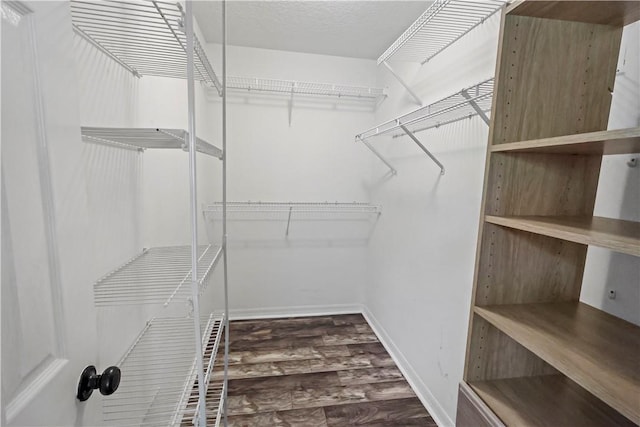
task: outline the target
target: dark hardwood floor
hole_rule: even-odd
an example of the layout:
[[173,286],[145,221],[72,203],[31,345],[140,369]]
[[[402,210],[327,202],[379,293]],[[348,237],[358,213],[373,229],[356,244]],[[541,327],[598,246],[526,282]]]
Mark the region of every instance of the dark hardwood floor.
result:
[[[273,427],[296,426],[330,427],[337,426],[436,426],[436,425],[361,314],[295,318],[237,321],[230,323],[230,354],[228,404],[228,420],[230,426],[260,426]],[[217,366],[222,367],[223,348],[218,353]],[[220,376],[221,372],[216,370],[213,377]]]

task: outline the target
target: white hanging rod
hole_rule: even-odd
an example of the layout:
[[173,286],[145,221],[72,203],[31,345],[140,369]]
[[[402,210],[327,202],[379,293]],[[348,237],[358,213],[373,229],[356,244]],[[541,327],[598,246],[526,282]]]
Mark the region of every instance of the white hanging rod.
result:
[[387,96],[385,90],[381,88],[325,83],[270,79],[250,77],[227,76],[227,89],[290,94],[325,96],[340,98],[360,99],[366,101],[370,101],[377,102]]
[[[155,318],[149,321],[118,363],[123,373],[118,393],[103,400],[103,415],[106,425],[125,426],[179,426],[183,421],[194,419],[196,406],[192,399],[196,377],[195,364],[195,348],[192,337],[194,324],[191,318]],[[203,317],[201,322],[203,346],[207,360],[215,360],[222,330],[223,318],[213,315]],[[208,417],[219,418],[219,407],[208,406]],[[222,386],[213,382],[209,387],[213,393]],[[208,363],[207,370],[213,370],[213,363]]]
[[414,134],[418,132],[472,117],[477,115],[489,126],[489,119],[486,114],[491,110],[493,91],[493,77],[470,87],[463,89],[456,93],[433,103],[419,108],[401,116],[383,123],[356,135],[355,140],[361,142],[389,167],[392,173],[397,173],[392,165],[377,151],[371,145],[366,139],[390,133],[397,131],[392,137],[409,136],[441,169],[441,173],[444,174],[444,167],[420,141]]
[[503,7],[507,0],[436,0],[432,4],[377,60],[378,65],[389,60],[398,60],[425,63],[454,43]]
[[[97,127],[81,127],[81,134],[84,140],[90,142],[99,143],[137,150],[154,149],[181,149],[188,152],[188,132],[182,129],[146,128],[119,128]],[[196,138],[196,150],[201,153],[213,156],[222,159],[224,153],[219,148],[199,138]]]
[[[186,37],[183,26],[183,7],[177,2],[138,0],[123,1],[111,0],[91,1],[71,0],[71,14],[74,31],[90,43],[109,56],[136,76],[147,75],[186,79]],[[220,96],[222,92],[222,86],[199,41],[194,37],[195,61],[194,65],[195,79],[214,87]]]
[[[174,246],[172,247],[157,247],[144,250],[126,263],[103,277],[94,284],[94,299],[97,307],[109,306],[148,304],[163,304],[167,306],[175,299],[186,301],[190,297],[191,267],[191,246]],[[206,288],[208,278],[220,259],[222,252],[221,246],[201,245],[198,252],[199,256],[198,281],[201,294]]]
[[[288,213],[292,212],[309,213],[345,213],[368,214],[381,214],[381,206],[360,202],[284,202],[239,201],[235,202],[226,202],[228,213],[239,212],[281,212]],[[221,202],[215,202],[204,207],[204,212],[221,212],[223,206]]]

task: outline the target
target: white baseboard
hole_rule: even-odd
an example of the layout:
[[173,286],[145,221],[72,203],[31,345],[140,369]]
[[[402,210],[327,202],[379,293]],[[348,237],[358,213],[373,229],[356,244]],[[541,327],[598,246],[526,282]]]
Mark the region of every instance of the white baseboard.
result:
[[367,321],[410,385],[422,403],[428,411],[439,427],[447,427],[454,426],[454,423],[413,368],[379,322],[366,306],[363,306],[362,313]]
[[363,313],[363,306],[359,304],[337,304],[333,305],[322,305],[289,307],[271,307],[248,309],[231,309],[229,315],[230,320],[244,320],[289,317],[320,316],[327,315],[344,314]]

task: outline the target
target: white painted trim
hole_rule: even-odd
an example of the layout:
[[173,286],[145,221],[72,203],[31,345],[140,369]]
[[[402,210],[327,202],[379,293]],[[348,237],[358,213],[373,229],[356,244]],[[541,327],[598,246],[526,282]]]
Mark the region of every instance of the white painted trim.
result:
[[366,306],[362,306],[362,313],[367,321],[410,385],[422,403],[428,411],[438,426],[443,427],[455,426],[454,423],[422,380],[380,323]]
[[53,359],[37,376],[36,378],[29,382],[27,386],[6,405],[6,422],[11,422],[19,413],[23,411],[32,400],[37,397],[47,384],[57,377],[57,376],[69,362],[68,359]]
[[284,307],[269,307],[246,309],[231,309],[229,316],[230,320],[241,320],[292,317],[317,316],[344,314],[363,313],[363,306],[359,304],[336,304],[334,305],[302,306]]

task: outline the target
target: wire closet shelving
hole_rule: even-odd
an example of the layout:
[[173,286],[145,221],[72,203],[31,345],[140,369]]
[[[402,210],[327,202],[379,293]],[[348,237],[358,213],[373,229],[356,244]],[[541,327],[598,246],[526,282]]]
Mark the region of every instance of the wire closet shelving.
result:
[[[188,152],[188,141],[189,135],[187,131],[180,129],[146,128],[118,128],[96,127],[81,127],[81,135],[85,141],[106,144],[128,149],[138,150],[153,149],[181,149]],[[223,155],[222,150],[215,146],[197,137],[196,138],[196,151],[222,159]]]
[[[235,202],[227,202],[227,212],[231,213],[254,212],[283,213],[293,212],[298,213],[329,213],[374,214],[381,214],[381,206],[362,202],[273,202],[251,201],[237,201]],[[205,211],[210,212],[222,212],[222,203],[216,202],[205,207]]]
[[[103,401],[103,417],[106,425],[121,426],[186,426],[197,425],[198,411],[198,400],[195,349],[193,345],[193,319],[186,317],[180,318],[154,318],[149,321],[117,364],[123,373],[118,392]],[[223,330],[224,317],[212,315],[201,319],[202,344],[207,371],[206,376],[207,391],[211,398],[207,399],[208,425],[219,425],[221,415],[223,379],[212,379],[212,373]]]
[[480,1],[466,0],[436,0],[404,33],[400,35],[378,59],[376,63],[380,64],[389,60],[395,60],[425,63],[450,46],[502,8],[508,0],[484,0]]
[[[128,1],[108,0],[95,1],[71,0],[71,14],[74,31],[136,76],[146,75],[187,79],[187,37],[185,33],[183,8],[179,2],[133,0]],[[198,39],[194,35],[194,78],[216,89],[218,93],[222,94],[222,86]]]
[[[340,221],[363,220],[361,219],[377,218],[382,212],[381,206],[360,202],[286,202],[239,201],[235,202],[227,202],[227,213],[232,219],[255,220],[287,220],[285,235],[289,236],[291,220],[317,220],[330,219]],[[204,207],[203,212],[205,216],[212,215],[221,215],[223,207],[221,202],[217,202]]]
[[470,87],[463,89],[456,93],[433,103],[416,109],[410,112],[376,126],[355,136],[356,141],[361,141],[379,158],[390,168],[393,174],[397,173],[390,164],[370,143],[368,139],[374,137],[391,133],[394,138],[406,135],[410,137],[430,158],[441,167],[442,174],[445,168],[416,137],[415,133],[419,132],[473,117],[477,115],[488,125],[489,121],[487,114],[491,109],[494,79],[490,78]]
[[[171,246],[169,247],[157,247],[146,249],[126,263],[103,277],[94,284],[94,298],[96,307],[148,304],[163,304],[167,306],[174,300],[186,301],[191,295],[191,246]],[[199,290],[200,295],[206,289],[208,278],[220,259],[222,251],[221,246],[201,245],[198,249],[198,267],[197,271]]]
[[[189,152],[189,175],[191,238],[190,246],[152,248],[144,251],[94,284],[96,306],[134,305],[162,303],[166,306],[175,299],[190,299],[190,317],[177,319],[155,318],[150,321],[118,364],[124,372],[117,395],[104,400],[104,416],[106,425],[140,426],[173,425],[218,425],[225,397],[227,376],[226,357],[222,380],[212,380],[211,376],[223,328],[228,329],[228,289],[224,237],[221,247],[198,244],[197,235],[196,151],[213,156],[222,160],[223,201],[226,201],[226,164],[223,153],[226,146],[226,95],[222,84],[195,34],[191,0],[184,3],[156,0],[71,0],[70,5],[73,31],[94,47],[137,77],[148,75],[187,80],[188,131],[177,129],[106,128],[82,127],[83,140],[137,150],[152,149],[181,149]],[[222,150],[195,136],[195,81],[199,81],[222,97]],[[224,317],[200,317],[198,300],[207,284],[207,279],[220,258],[224,265]],[[226,6],[222,4],[222,76],[226,75]]]
[[386,93],[384,89],[371,87],[324,83],[283,80],[249,77],[229,76],[227,79],[227,89],[286,94],[321,96],[325,96],[337,98],[349,98],[377,103],[382,99],[386,97]]

